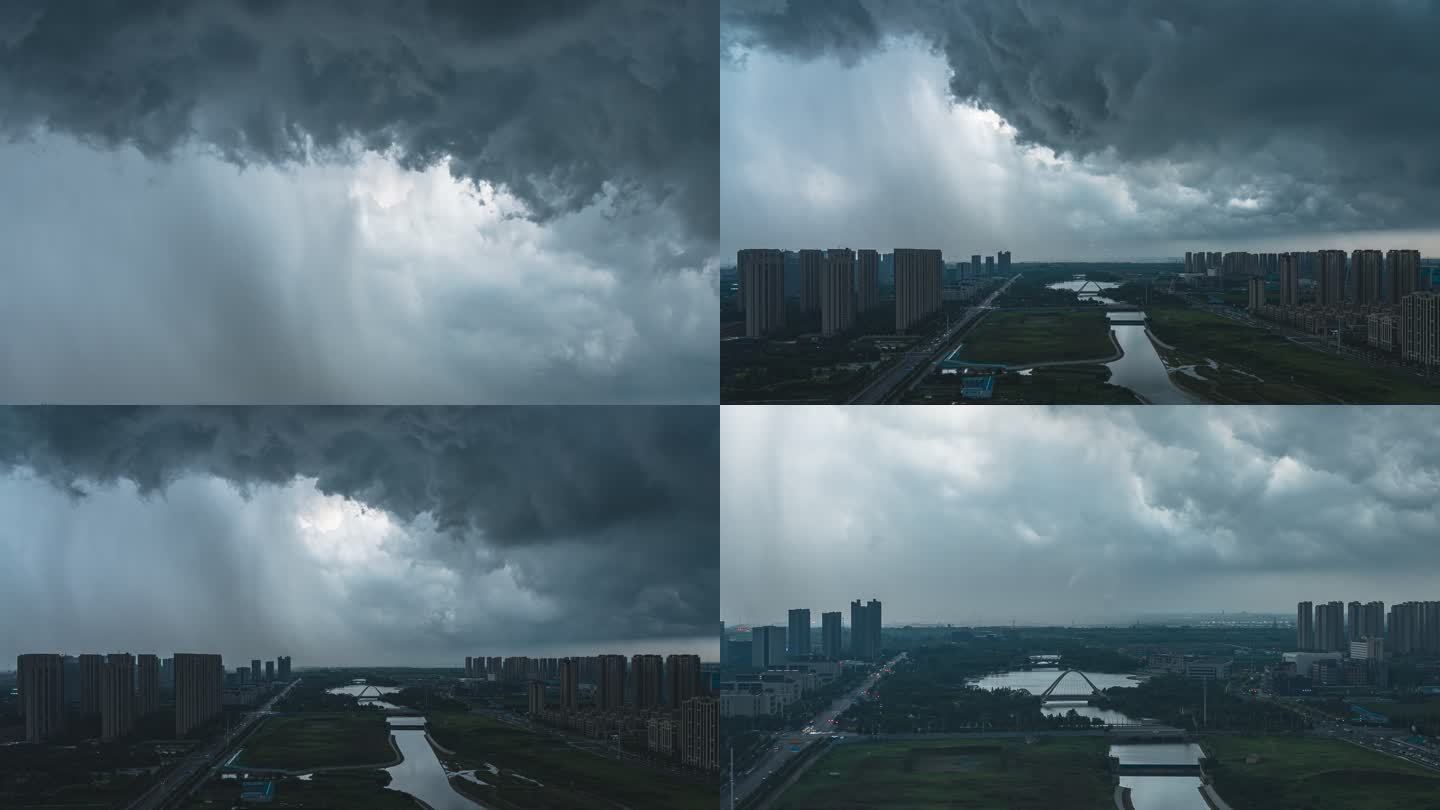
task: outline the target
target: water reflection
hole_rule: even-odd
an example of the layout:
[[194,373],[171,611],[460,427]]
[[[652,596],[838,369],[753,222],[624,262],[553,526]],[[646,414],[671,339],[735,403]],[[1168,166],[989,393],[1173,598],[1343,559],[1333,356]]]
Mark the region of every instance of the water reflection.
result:
[[1118,758],[1121,764],[1154,765],[1193,765],[1198,763],[1203,756],[1203,751],[1197,743],[1164,743],[1146,744],[1119,744],[1110,746],[1110,756]]
[[388,789],[402,791],[419,799],[434,810],[475,810],[484,806],[457,793],[451,786],[447,775],[435,752],[426,739],[423,718],[391,717],[389,721],[393,738],[404,758],[400,764],[387,769],[392,777]]
[[[326,690],[328,694],[341,694],[357,696],[359,704],[363,706],[373,706],[383,709],[403,709],[399,706],[384,701],[374,697],[377,693],[382,695],[400,691],[400,687],[393,687],[362,684],[353,684]],[[363,693],[365,697],[359,697]]]
[[1120,784],[1131,789],[1131,799],[1136,810],[1207,810],[1208,806],[1200,792],[1201,780],[1197,777],[1153,776],[1121,776]]
[[[1024,690],[1038,695],[1044,692],[1055,680],[1063,670],[1053,669],[1033,669],[992,674],[972,682],[976,686],[987,689],[1003,688]],[[1082,702],[1046,702],[1042,709],[1044,715],[1061,716],[1073,710],[1080,716],[1098,718],[1110,724],[1135,722],[1122,712],[1094,707]],[[1126,674],[1085,672],[1086,676],[1100,689],[1135,686],[1136,681]],[[1067,693],[1088,692],[1089,687],[1078,674],[1069,674],[1057,689]]]

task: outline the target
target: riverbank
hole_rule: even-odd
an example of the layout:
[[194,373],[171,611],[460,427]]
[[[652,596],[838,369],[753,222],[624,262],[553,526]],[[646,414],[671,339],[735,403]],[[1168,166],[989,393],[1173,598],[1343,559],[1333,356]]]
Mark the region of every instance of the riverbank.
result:
[[1158,305],[1153,301],[1147,311],[1151,321],[1150,328],[1168,368],[1193,366],[1198,379],[1172,374],[1187,389],[1220,402],[1267,404],[1298,404],[1331,403],[1364,404],[1440,403],[1440,388],[1340,356],[1299,346],[1284,336],[1240,323],[1201,309],[1176,304]]
[[488,773],[485,787],[454,777],[450,781],[461,793],[491,806],[517,810],[559,807],[663,807],[681,810],[713,810],[718,800],[718,788],[684,780],[643,764],[617,762],[614,758],[578,748],[561,737],[528,730],[481,715],[469,713],[431,713],[428,735],[437,752],[446,752],[443,764],[449,773],[472,770]]
[[260,771],[297,774],[338,769],[382,769],[399,764],[402,758],[392,739],[385,715],[372,711],[343,713],[307,713],[267,718],[246,744],[235,761],[235,766]]
[[1298,735],[1288,736],[1210,737],[1203,743],[1211,760],[1205,765],[1215,791],[1237,808],[1264,807],[1268,810],[1303,810],[1314,807],[1342,807],[1357,810],[1407,810],[1435,806],[1440,792],[1440,775],[1410,763],[1337,740]]
[[1120,347],[1113,341],[1106,311],[1098,309],[1094,312],[1080,311],[1025,312],[1003,311],[990,312],[966,337],[961,352],[965,360],[980,363],[1001,363],[1018,368],[1067,362],[1084,363],[1104,363],[1113,360],[1101,359],[1116,354]]

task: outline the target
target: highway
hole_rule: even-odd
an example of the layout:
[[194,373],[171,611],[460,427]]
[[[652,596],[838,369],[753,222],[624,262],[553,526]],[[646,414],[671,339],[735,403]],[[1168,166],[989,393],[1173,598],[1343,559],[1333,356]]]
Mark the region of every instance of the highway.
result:
[[948,330],[926,341],[919,350],[908,351],[896,362],[882,371],[880,375],[851,400],[849,404],[880,404],[886,402],[915,370],[922,364],[936,365],[953,347],[952,343],[955,337],[961,334],[989,309],[994,299],[1003,294],[1020,274],[1016,274],[1008,279],[998,288],[977,305],[967,308],[957,321],[952,322]]
[[259,720],[271,713],[273,705],[287,694],[299,680],[289,684],[258,709],[246,715],[239,725],[214,739],[203,741],[165,774],[160,781],[129,805],[129,810],[161,810],[169,806],[177,799],[188,795],[197,786],[208,780],[224,763],[224,756],[256,727]]
[[[744,773],[735,775],[735,801],[739,802],[755,790],[776,770],[807,747],[829,738],[834,725],[834,719],[848,709],[861,694],[872,688],[879,679],[906,655],[902,653],[888,663],[879,668],[856,688],[833,701],[829,707],[819,713],[802,731],[776,733],[773,747],[760,757],[752,767]],[[722,807],[730,807],[730,785],[727,777],[721,786]],[[798,740],[797,750],[792,751],[791,740]]]

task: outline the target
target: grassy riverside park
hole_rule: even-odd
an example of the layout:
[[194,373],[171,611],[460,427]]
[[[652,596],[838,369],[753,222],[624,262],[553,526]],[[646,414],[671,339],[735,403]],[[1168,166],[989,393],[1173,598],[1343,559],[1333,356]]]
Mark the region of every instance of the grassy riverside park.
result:
[[1116,353],[1106,312],[1097,308],[1096,311],[1012,312],[1000,311],[988,313],[965,337],[958,357],[973,362],[998,363],[1017,366],[1035,363],[1085,360],[1110,357]]
[[[1440,810],[1440,775],[1416,765],[1342,741],[1304,736],[1235,737],[1217,736],[1205,739],[1204,746],[1215,764],[1206,766],[1218,794],[1236,810],[1320,810],[1343,807],[1347,810]],[[1246,765],[1246,756],[1256,754],[1260,761]]]
[[[718,785],[712,786],[681,780],[656,769],[622,764],[576,748],[551,735],[524,730],[484,716],[470,713],[449,712],[428,714],[431,736],[439,745],[455,753],[436,752],[450,770],[480,770],[479,777],[491,786],[483,787],[460,778],[450,782],[460,792],[498,810],[520,810],[560,808],[623,808],[662,807],[677,810],[714,810],[719,801]],[[486,772],[487,762],[500,770],[499,776]],[[543,787],[516,777],[515,773],[541,782]]]
[[1112,782],[1108,767],[1106,741],[1101,738],[1048,739],[1029,745],[1018,739],[897,741],[891,742],[845,742],[823,755],[772,805],[778,810],[858,810],[881,807],[897,810],[926,810],[930,808],[1006,808],[1010,810],[1047,810],[1062,806],[1071,810],[1107,810],[1114,807]]
[[385,714],[374,711],[348,712],[308,713],[268,718],[245,744],[238,763],[248,767],[298,770],[389,763],[398,757],[391,745]]
[[[1171,379],[1204,397],[1219,402],[1267,404],[1339,403],[1362,404],[1411,404],[1440,403],[1440,385],[1432,385],[1349,359],[1297,346],[1284,337],[1195,308],[1172,296],[1152,294],[1147,309],[1152,334],[1175,350],[1156,347],[1169,366],[1198,364],[1197,373],[1206,378],[1203,382],[1183,374],[1173,374]],[[1135,298],[1135,291],[1111,291],[1113,297]],[[1217,370],[1206,367],[1205,360],[1215,360],[1222,367]]]
[[[309,808],[316,810],[420,810],[421,804],[406,793],[384,789],[390,778],[389,774],[382,770],[358,769],[316,774],[307,781],[288,776],[276,782],[274,807]],[[224,782],[212,781],[196,792],[182,807],[186,810],[214,810],[233,806],[240,801],[241,784],[238,779]]]

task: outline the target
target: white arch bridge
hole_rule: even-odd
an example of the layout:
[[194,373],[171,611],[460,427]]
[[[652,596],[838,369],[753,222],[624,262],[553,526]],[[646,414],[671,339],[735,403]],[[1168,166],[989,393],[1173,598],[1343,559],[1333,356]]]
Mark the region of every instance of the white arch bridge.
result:
[[[1104,696],[1101,690],[1093,684],[1085,673],[1072,669],[1066,669],[1040,694],[1041,701],[1065,701],[1070,702],[1087,701]],[[1056,689],[1064,678],[1071,674],[1079,675],[1090,688],[1090,693],[1057,693]]]

